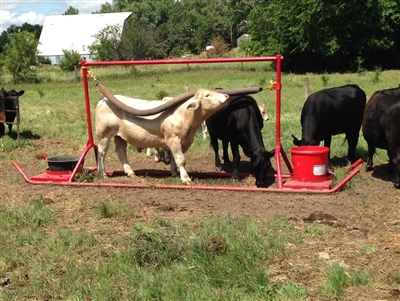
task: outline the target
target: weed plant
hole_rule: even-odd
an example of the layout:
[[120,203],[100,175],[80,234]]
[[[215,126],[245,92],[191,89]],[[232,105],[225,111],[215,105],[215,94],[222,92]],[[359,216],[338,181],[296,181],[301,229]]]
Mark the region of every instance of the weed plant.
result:
[[338,298],[342,297],[345,291],[346,286],[347,286],[349,281],[348,276],[345,271],[343,267],[341,267],[338,263],[334,263],[330,267],[327,272],[328,278],[327,282],[323,288],[323,295],[327,297],[334,297]]

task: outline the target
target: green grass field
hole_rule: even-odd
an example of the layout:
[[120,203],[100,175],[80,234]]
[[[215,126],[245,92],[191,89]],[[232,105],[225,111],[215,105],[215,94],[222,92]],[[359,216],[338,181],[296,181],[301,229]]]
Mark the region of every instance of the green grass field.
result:
[[[133,73],[133,67],[93,67],[89,68],[98,76],[98,81],[108,88],[112,93],[147,99],[158,99],[167,95],[175,96],[185,92],[183,84],[188,83],[189,89],[222,87],[226,89],[257,86],[265,89],[261,92],[253,95],[256,100],[267,105],[270,120],[263,129],[264,140],[267,148],[272,149],[275,143],[275,123],[276,101],[275,92],[268,89],[270,82],[276,79],[275,71],[271,71],[270,62],[239,64],[241,63],[218,64],[184,65],[136,66]],[[3,76],[3,85],[7,89],[24,89],[25,93],[20,99],[22,146],[27,146],[31,137],[44,137],[54,139],[62,139],[66,141],[66,147],[74,150],[82,148],[87,139],[87,126],[82,82],[76,82],[74,73],[66,74],[53,67],[39,72],[39,77],[43,79],[43,83],[37,84],[12,85],[7,82],[7,76]],[[397,87],[400,81],[399,71],[386,71],[382,72],[378,70],[356,74],[309,74],[305,75],[289,74],[282,74],[281,125],[282,146],[287,150],[293,146],[291,135],[301,136],[300,115],[305,98],[304,79],[308,77],[311,93],[322,89],[352,83],[357,84],[367,93],[367,100],[374,91],[387,88]],[[347,145],[342,134],[333,138],[331,149],[332,156],[344,156],[347,152]],[[90,103],[92,115],[100,94],[93,81],[89,78]],[[17,142],[6,135],[0,145],[0,150],[7,151],[17,147]],[[358,149],[358,155],[365,159],[367,149],[365,141],[360,134]],[[189,152],[203,151],[203,142],[198,135]],[[385,152],[378,150],[376,160],[386,160]]]
[[[306,236],[324,236],[326,227],[308,227],[304,233],[291,225],[290,221],[273,217],[260,223],[249,218],[213,217],[185,224],[174,223],[154,216],[154,222],[145,225],[138,223],[134,228],[123,233],[102,226],[116,218],[129,218],[137,214],[128,201],[102,198],[95,206],[86,199],[78,200],[80,211],[84,211],[96,226],[90,230],[73,228],[81,221],[71,219],[70,224],[60,226],[61,214],[46,204],[44,198],[38,197],[22,206],[0,208],[0,300],[222,300],[308,300],[306,288],[288,279],[281,282],[271,280],[272,269],[287,255],[287,245],[300,246]],[[23,165],[31,163],[40,148],[40,142],[46,139],[46,147],[55,146],[45,150],[49,156],[80,154],[86,144],[88,135],[82,82],[75,82],[75,74],[65,74],[53,67],[48,70],[40,70],[39,75],[44,81],[40,84],[11,85],[5,75],[1,79],[5,89],[25,90],[25,94],[20,98],[21,128],[21,145],[18,149],[15,131],[11,137],[7,135],[0,140],[0,161],[9,163],[15,160]],[[199,88],[237,88],[259,86],[265,90],[253,96],[257,101],[267,105],[270,119],[262,131],[267,149],[273,149],[275,141],[275,91],[266,89],[276,76],[267,63],[189,66],[138,66],[135,71],[130,67],[91,68],[101,82],[113,93],[148,99],[157,99],[166,95],[174,96],[183,93],[185,83],[193,90]],[[293,146],[291,134],[301,135],[300,114],[305,98],[304,75],[283,74],[281,127],[283,148],[288,151]],[[399,86],[399,71],[378,71],[355,74],[307,74],[311,93],[324,88],[353,83],[365,90],[368,98],[374,91]],[[321,300],[338,300],[350,286],[369,284],[369,275],[358,270],[347,274],[341,266],[317,267],[326,272],[327,283],[319,283]],[[189,151],[198,155],[212,150],[199,132]],[[342,157],[347,153],[347,144],[340,135],[333,138],[332,155]],[[92,115],[100,94],[93,81],[89,79],[90,103]],[[357,153],[365,159],[367,147],[361,135]],[[375,159],[376,165],[387,160],[386,151],[379,150]],[[38,161],[43,171],[46,167],[44,160]],[[391,277],[398,283],[399,274]],[[23,182],[17,175],[14,182]]]

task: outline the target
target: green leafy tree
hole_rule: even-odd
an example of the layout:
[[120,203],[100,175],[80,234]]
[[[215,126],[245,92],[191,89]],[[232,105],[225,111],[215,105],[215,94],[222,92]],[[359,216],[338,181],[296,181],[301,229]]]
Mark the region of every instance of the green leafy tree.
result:
[[93,14],[110,13],[115,12],[114,9],[113,5],[108,2],[107,2],[103,4],[102,4],[100,9],[101,10],[92,12]]
[[130,60],[135,59],[144,59],[149,57],[154,58],[162,58],[167,55],[163,49],[163,44],[156,41],[156,32],[152,27],[144,24],[138,24],[133,18],[127,21],[123,33],[118,25],[108,26],[95,35],[96,42],[89,46],[89,48],[91,54],[101,61]]
[[61,69],[65,71],[74,71],[77,66],[78,68],[81,57],[79,53],[77,51],[71,50],[62,49],[64,56],[64,58],[60,60],[59,66],[60,68]]
[[10,43],[5,46],[5,56],[4,63],[7,68],[13,76],[14,84],[19,81],[24,82],[37,81],[35,66],[36,66],[36,57],[38,53],[37,48],[39,41],[35,38],[34,34],[26,31],[23,31],[19,33],[15,33],[10,36]]
[[17,33],[21,33],[19,32],[25,31],[33,33],[36,39],[39,40],[40,36],[43,26],[36,24],[37,25],[32,25],[26,22],[20,26],[12,25],[2,32],[0,36],[0,53],[4,51],[4,46],[10,42],[9,38],[12,34]]
[[71,6],[62,14],[65,15],[77,15],[79,14],[79,10],[78,9]]
[[120,26],[116,25],[109,25],[94,35],[96,41],[91,45],[89,46],[90,54],[98,60],[103,61],[110,61],[123,60],[123,56],[121,52],[121,33]]
[[[284,62],[285,70],[297,72],[312,71],[353,71],[359,69],[360,62],[373,66],[374,62],[386,63],[382,58],[397,50],[394,37],[390,30],[399,28],[399,2],[392,0],[368,1],[351,0],[336,2],[313,0],[260,0],[250,12],[248,26],[252,41],[247,45],[252,55],[267,55],[282,53],[286,58]],[[398,57],[391,55],[391,63],[398,66],[400,61]]]

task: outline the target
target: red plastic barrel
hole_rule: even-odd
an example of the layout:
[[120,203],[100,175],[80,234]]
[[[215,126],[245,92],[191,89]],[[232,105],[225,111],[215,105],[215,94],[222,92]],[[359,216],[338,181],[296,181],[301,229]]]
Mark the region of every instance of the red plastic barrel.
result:
[[300,146],[298,147],[294,147],[290,149],[291,154],[292,158],[293,170],[291,177],[292,180],[304,182],[313,182],[326,181],[328,173],[328,158],[329,148],[322,146]]

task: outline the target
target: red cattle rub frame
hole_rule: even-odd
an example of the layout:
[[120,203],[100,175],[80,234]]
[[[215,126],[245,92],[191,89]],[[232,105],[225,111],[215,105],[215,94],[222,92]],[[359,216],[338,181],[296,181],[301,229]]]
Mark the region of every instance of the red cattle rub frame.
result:
[[[31,184],[53,184],[73,186],[115,187],[122,188],[147,188],[172,189],[215,190],[245,191],[248,192],[280,192],[329,193],[338,191],[359,172],[358,165],[364,161],[360,159],[348,168],[348,175],[338,183],[335,187],[331,188],[332,181],[334,177],[333,173],[330,180],[322,182],[310,183],[305,182],[299,186],[285,185],[285,183],[290,183],[293,172],[293,168],[282,146],[281,137],[281,91],[282,87],[281,78],[281,64],[283,59],[283,55],[279,55],[268,57],[241,58],[201,59],[167,60],[120,61],[100,62],[88,62],[84,60],[79,63],[82,68],[88,136],[87,144],[74,169],[66,172],[50,171],[35,176],[29,177],[25,174],[16,161],[12,164],[23,177],[25,181]],[[275,145],[276,172],[267,176],[274,178],[277,184],[277,188],[265,188],[234,186],[209,186],[187,185],[157,185],[137,184],[105,183],[91,183],[75,182],[74,178],[82,166],[85,158],[90,149],[94,150],[96,162],[98,158],[97,147],[93,140],[88,83],[89,66],[131,65],[185,64],[255,62],[261,62],[265,61],[272,61],[276,63],[276,82],[272,84],[269,88],[275,91],[276,95],[276,122]],[[223,177],[230,178],[232,174],[226,173],[210,172],[208,173],[196,173],[200,177]],[[169,176],[170,172],[160,171],[135,171],[135,173],[159,176]],[[122,175],[123,171],[115,170],[111,170],[106,173],[112,175]],[[289,174],[283,174],[282,169],[282,158],[287,167]],[[246,177],[251,176],[251,174],[240,174],[240,177]],[[188,174],[196,176],[193,172]]]

